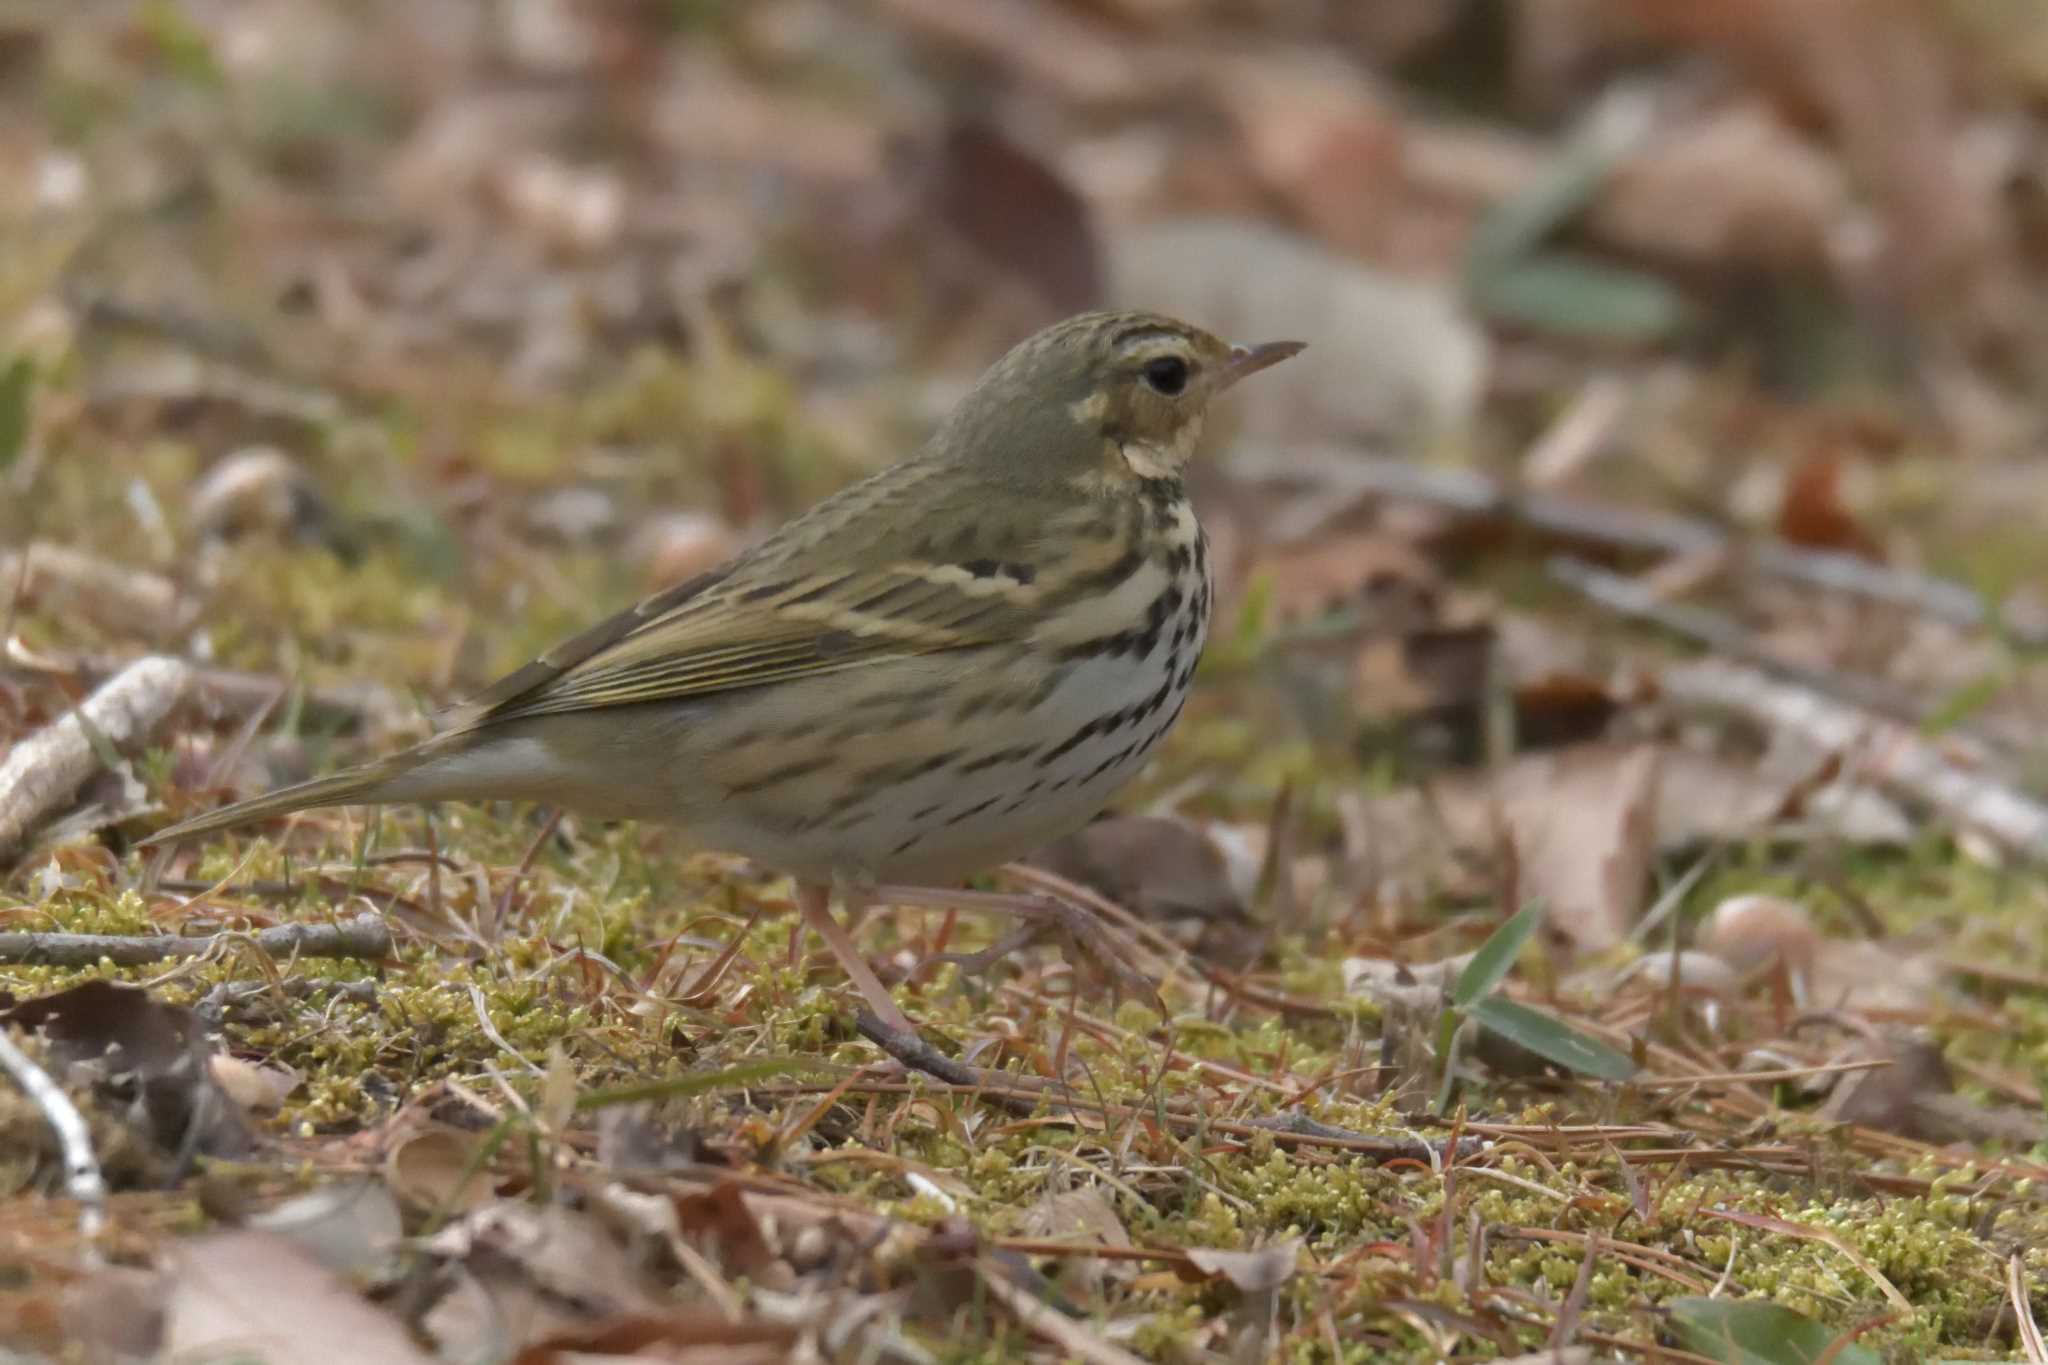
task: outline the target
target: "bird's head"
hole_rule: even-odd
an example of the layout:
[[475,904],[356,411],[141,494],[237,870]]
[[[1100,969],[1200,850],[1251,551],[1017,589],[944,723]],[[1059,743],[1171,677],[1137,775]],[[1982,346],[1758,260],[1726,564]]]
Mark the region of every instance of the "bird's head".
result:
[[938,448],[954,458],[982,463],[996,478],[1026,483],[1065,482],[1108,494],[1128,485],[1130,479],[1176,478],[1196,450],[1209,402],[1236,382],[1300,351],[1304,343],[1287,341],[1235,347],[1194,325],[1146,312],[1096,312],[1070,318],[1025,339],[992,366],[940,431]]

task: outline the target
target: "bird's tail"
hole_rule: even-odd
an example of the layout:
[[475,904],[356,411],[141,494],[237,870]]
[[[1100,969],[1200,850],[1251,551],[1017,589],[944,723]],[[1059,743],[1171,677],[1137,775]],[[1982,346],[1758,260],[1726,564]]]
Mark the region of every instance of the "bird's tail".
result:
[[159,844],[307,809],[342,805],[430,799],[432,794],[416,789],[422,784],[406,779],[418,771],[427,756],[417,747],[340,773],[303,782],[178,823],[143,838],[142,844]]

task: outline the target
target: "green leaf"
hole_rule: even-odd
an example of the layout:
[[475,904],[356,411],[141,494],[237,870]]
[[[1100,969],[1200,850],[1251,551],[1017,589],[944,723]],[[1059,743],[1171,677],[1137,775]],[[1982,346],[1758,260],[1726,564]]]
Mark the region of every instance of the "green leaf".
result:
[[[1994,700],[2011,681],[2011,674],[2005,668],[1996,668],[1950,691],[1922,721],[1923,734],[1938,735],[1953,729],[1969,720]],[[4,464],[4,453],[0,453],[0,464]]]
[[1441,1070],[1439,1087],[1434,1099],[1432,1112],[1442,1114],[1446,1112],[1456,1081],[1456,1057],[1463,1016],[1456,1008],[1445,1008],[1439,1018],[1436,1047],[1436,1053]]
[[1641,142],[1648,124],[1634,114],[1623,114],[1622,118],[1604,117],[1597,111],[1579,125],[1564,147],[1527,187],[1497,204],[1477,225],[1467,251],[1467,283],[1478,283],[1484,276],[1528,255],[1595,201],[1616,168]]
[[1550,253],[1505,265],[1477,276],[1472,283],[1473,302],[1489,319],[1559,336],[1635,346],[1661,339],[1676,329],[1684,318],[1684,303],[1675,289],[1645,272],[1602,264],[1562,253]]
[[[1824,1325],[1764,1299],[1737,1301],[1689,1297],[1674,1300],[1668,1305],[1673,1325],[1686,1348],[1729,1365],[1814,1365],[1833,1347],[1840,1334]],[[1883,1365],[1878,1354],[1851,1342],[1833,1354],[1830,1365]]]
[[1561,1067],[1600,1080],[1622,1081],[1636,1073],[1633,1059],[1565,1023],[1559,1018],[1496,995],[1479,1001],[1471,1010],[1472,1017],[1489,1030]]
[[143,7],[138,18],[138,27],[155,46],[156,54],[167,70],[180,79],[204,88],[217,91],[225,88],[226,82],[224,71],[214,51],[209,33],[185,13],[181,6],[171,0],[158,0]]
[[19,455],[26,443],[30,427],[34,372],[34,364],[30,358],[23,356],[15,359],[0,372],[0,472],[8,468]]
[[1532,902],[1497,929],[1477,951],[1460,974],[1452,990],[1451,999],[1454,1009],[1465,1010],[1494,991],[1512,968],[1520,953],[1543,919],[1546,908],[1539,902]]

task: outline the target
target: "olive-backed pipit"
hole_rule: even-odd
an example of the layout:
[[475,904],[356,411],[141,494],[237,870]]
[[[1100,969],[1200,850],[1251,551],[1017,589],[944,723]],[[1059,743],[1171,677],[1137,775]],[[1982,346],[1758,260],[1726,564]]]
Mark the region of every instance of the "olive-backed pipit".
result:
[[1162,316],[1114,311],[1077,316],[1027,339],[994,364],[919,453],[831,497],[748,551],[575,636],[467,702],[436,737],[394,756],[194,818],[154,836],[157,842],[319,805],[447,800],[534,799],[597,816],[671,820],[701,847],[736,852],[796,876],[801,909],[887,1024],[909,1025],[829,909],[833,886],[846,902],[1021,908],[1001,898],[933,890],[1078,829],[1132,776],[1178,717],[1203,647],[1213,591],[1206,544],[1181,482],[1210,400],[1233,383],[1300,350],[1292,341],[1235,349],[1205,331]]

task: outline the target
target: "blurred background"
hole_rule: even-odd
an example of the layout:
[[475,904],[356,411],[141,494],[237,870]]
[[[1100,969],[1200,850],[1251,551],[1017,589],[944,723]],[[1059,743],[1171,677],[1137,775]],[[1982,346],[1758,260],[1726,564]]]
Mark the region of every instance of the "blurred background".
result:
[[[1336,753],[1451,759],[1599,735],[1642,691],[1639,645],[1700,646],[1794,670],[1907,718],[1963,720],[2018,752],[2038,746],[2048,470],[2043,458],[2048,252],[2048,13],[2022,2],[1546,0],[871,0],[503,0],[497,4],[168,1],[0,6],[0,535],[50,552],[8,559],[14,662],[110,663],[145,642],[216,665],[331,687],[347,722],[397,727],[636,593],[704,568],[812,499],[912,448],[982,365],[1044,320],[1104,304],[1163,308],[1240,339],[1304,338],[1312,348],[1239,402],[1199,483],[1239,648],[1263,684],[1248,715],[1234,703],[1195,782],[1265,797]],[[252,787],[314,761],[302,754],[224,779]],[[1272,721],[1296,744],[1248,745]]]
[[[79,1016],[126,1058],[182,1037],[167,1084],[227,1123],[134,1137],[132,1091],[82,1083],[130,1241],[113,1253],[78,1229],[40,1112],[0,1104],[1,1321],[36,1323],[50,1354],[148,1315],[134,1284],[104,1290],[98,1269],[336,1172],[382,1172],[336,1207],[388,1207],[353,1289],[309,1295],[272,1240],[172,1281],[312,1340],[359,1342],[363,1312],[469,1361],[657,1303],[718,1358],[777,1359],[799,1323],[869,1360],[1010,1360],[1029,1323],[1066,1359],[1121,1360],[1083,1327],[1167,1360],[1471,1359],[1595,1339],[1663,1358],[1684,1291],[1714,1352],[1740,1296],[1801,1359],[1983,1358],[2031,1335],[2024,1269],[2042,1266],[2048,803],[2048,4],[2001,0],[0,0],[0,962],[0,1025]],[[1106,1130],[886,1081],[844,1019],[843,973],[802,941],[782,883],[664,831],[495,807],[323,812],[138,856],[134,834],[422,735],[430,714],[596,619],[722,559],[824,494],[913,450],[985,364],[1044,322],[1101,305],[1164,309],[1243,342],[1300,338],[1310,349],[1234,395],[1192,480],[1219,574],[1218,614],[1194,701],[1118,812],[1037,859],[1133,912],[1109,922],[1165,999],[1097,1002],[1088,957],[990,939],[985,925],[914,911],[870,918],[861,942],[938,1044],[968,1061],[1131,1101]],[[1045,1311],[1032,1257],[1079,1237],[1154,1248],[1062,1283],[1088,1310]],[[528,1277],[498,1223],[442,1221],[462,1208],[577,1234]],[[786,1055],[849,1063],[838,1088],[761,1088]],[[622,1169],[677,1196],[665,1225],[612,1198]],[[495,1304],[544,1304],[511,1336],[440,1268]],[[1381,1147],[1447,1126],[1494,1149]],[[299,928],[365,939],[306,951]]]
[[287,740],[234,749],[229,773],[202,725],[160,775],[194,801],[307,773],[338,734],[371,744],[637,594],[705,568],[825,492],[912,449],[980,367],[1035,326],[1086,307],[1153,306],[1244,340],[1304,338],[1312,350],[1239,398],[1196,490],[1220,556],[1224,615],[1211,677],[1240,677],[1155,776],[1150,796],[1238,812],[1373,763],[1455,763],[1600,736],[1655,690],[1661,664],[1706,646],[1917,724],[1960,725],[2040,779],[2048,466],[2040,457],[2048,370],[2048,12],[2019,0],[1725,0],[1711,7],[1660,0],[869,0],[501,0],[492,5],[315,0],[0,5],[0,544],[10,590],[10,732],[24,734],[140,647],[166,648],[263,688],[312,688]]
[[1148,305],[1247,340],[1298,336],[1312,349],[1244,395],[1198,488],[1225,578],[1216,674],[1256,685],[1213,706],[1151,790],[1239,811],[1337,763],[1453,762],[1597,736],[1655,690],[1658,663],[1708,646],[1917,724],[1968,725],[1991,749],[2032,765],[2042,707],[2032,650],[2048,633],[2043,379],[2048,377],[2048,11],[2020,0],[1459,0],[867,0],[532,0],[426,5],[369,0],[0,4],[0,526],[13,674],[0,726],[24,734],[140,647],[170,649],[249,683],[307,688],[314,749],[258,745],[222,774],[204,726],[165,761],[173,804],[310,770],[334,735],[381,738],[619,603],[707,566],[825,492],[912,449],[981,366],[1035,326],[1089,306]]

